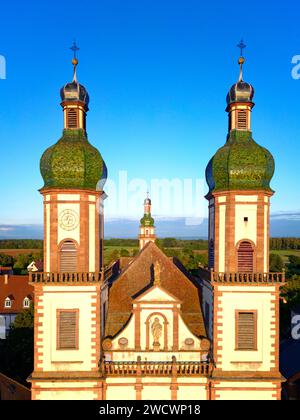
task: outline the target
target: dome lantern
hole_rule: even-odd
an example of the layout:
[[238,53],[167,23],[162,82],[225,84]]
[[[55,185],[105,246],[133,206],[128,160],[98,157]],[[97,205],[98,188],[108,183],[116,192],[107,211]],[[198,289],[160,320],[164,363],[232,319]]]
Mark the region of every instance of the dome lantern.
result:
[[229,114],[229,131],[234,130],[251,130],[251,115],[252,109],[255,105],[253,101],[254,95],[254,89],[252,85],[248,83],[243,80],[243,66],[246,60],[243,55],[243,50],[246,46],[242,39],[238,46],[241,50],[239,60],[238,58],[238,63],[240,67],[239,78],[237,82],[231,87],[226,98],[227,104],[226,110]]

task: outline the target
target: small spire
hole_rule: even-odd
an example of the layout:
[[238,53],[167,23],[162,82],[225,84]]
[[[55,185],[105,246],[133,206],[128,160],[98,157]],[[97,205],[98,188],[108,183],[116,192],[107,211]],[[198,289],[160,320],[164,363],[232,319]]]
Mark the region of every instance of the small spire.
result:
[[154,265],[154,286],[161,286],[161,267],[159,262],[157,260]]
[[78,66],[77,51],[81,50],[78,47],[76,43],[76,39],[75,41],[74,39],[72,47],[70,49],[73,51],[74,55],[72,61],[72,63],[74,67],[73,82],[77,82],[77,64]]
[[238,62],[238,63],[240,66],[239,82],[243,80],[243,64],[245,63],[245,59],[243,55],[243,51],[246,47],[246,45],[242,39],[238,45],[237,46],[240,50],[240,56]]

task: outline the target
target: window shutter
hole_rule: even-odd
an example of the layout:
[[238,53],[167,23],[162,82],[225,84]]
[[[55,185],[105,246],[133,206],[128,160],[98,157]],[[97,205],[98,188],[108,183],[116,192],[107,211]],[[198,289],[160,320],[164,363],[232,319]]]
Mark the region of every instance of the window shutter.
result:
[[62,310],[58,312],[58,349],[77,349],[78,337],[78,311],[71,310],[69,311]]
[[256,350],[256,318],[254,312],[239,312],[237,322],[237,350]]
[[252,243],[244,241],[246,242],[241,242],[238,249],[238,271],[241,272],[253,272],[253,249],[251,244]]
[[245,110],[239,110],[238,113],[238,129],[245,130],[247,130],[247,111]]
[[68,128],[77,128],[78,124],[77,119],[78,121],[77,115],[77,111],[74,109],[69,109],[67,113],[67,124]]
[[76,247],[74,243],[70,241],[65,241],[67,242],[64,242],[61,248],[60,259],[60,272],[68,273],[68,272],[72,273],[77,271],[77,251]]

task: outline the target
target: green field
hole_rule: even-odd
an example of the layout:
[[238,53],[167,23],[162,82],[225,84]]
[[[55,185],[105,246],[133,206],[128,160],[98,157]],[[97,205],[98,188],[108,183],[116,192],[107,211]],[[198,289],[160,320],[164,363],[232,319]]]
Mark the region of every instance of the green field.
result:
[[300,250],[270,250],[270,253],[280,255],[286,265],[288,262],[288,258],[290,255],[294,255],[300,257]]
[[133,256],[138,251],[138,247],[122,246],[104,246],[104,263],[107,267],[112,261],[117,259],[120,254],[121,250],[125,250],[129,252],[129,256]]

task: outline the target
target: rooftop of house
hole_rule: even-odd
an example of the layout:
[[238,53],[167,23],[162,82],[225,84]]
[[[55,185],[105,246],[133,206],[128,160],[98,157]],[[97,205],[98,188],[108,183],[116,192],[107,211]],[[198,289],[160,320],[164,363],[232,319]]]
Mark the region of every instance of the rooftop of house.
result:
[[[34,289],[33,286],[29,285],[29,276],[3,275],[5,276],[0,276],[0,314],[13,314],[21,312],[24,308],[24,300],[27,296],[31,301],[33,298]],[[5,300],[9,297],[11,300],[11,307],[5,307]]]

